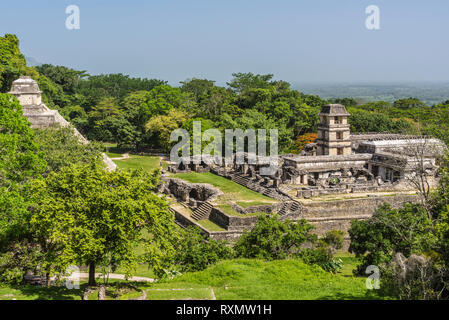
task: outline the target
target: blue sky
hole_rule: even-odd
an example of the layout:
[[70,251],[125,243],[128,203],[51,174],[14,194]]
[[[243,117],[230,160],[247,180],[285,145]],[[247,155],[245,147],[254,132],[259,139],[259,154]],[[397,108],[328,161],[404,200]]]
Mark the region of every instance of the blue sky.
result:
[[[222,84],[230,80],[232,72],[274,73],[276,79],[282,79],[294,83],[323,82],[449,81],[449,0],[416,1],[412,0],[246,0],[132,0],[125,1],[107,0],[40,0],[36,1],[3,1],[0,5],[0,34],[9,33],[17,34],[21,41],[21,49],[24,54],[41,62],[67,66],[86,70],[92,74],[120,72],[134,76],[164,79],[175,85],[190,77],[213,79]],[[81,30],[66,30],[65,25],[66,15],[65,8],[72,3],[80,7]],[[365,28],[365,7],[376,4],[380,9],[380,30],[370,31]]]

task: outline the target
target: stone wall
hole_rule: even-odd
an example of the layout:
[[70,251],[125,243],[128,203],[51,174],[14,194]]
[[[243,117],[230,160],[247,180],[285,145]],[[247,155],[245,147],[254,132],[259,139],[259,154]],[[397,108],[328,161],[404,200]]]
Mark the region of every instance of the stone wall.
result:
[[281,203],[274,203],[276,204],[268,205],[261,205],[251,206],[244,208],[238,204],[234,204],[232,205],[232,209],[239,213],[243,214],[247,214],[259,212],[271,213],[279,211],[282,205]]
[[189,203],[190,198],[196,201],[204,202],[205,201],[210,201],[214,199],[223,193],[218,189],[209,184],[193,183],[189,183],[183,180],[175,178],[170,178],[166,180],[166,187],[165,192],[171,194],[180,200]]
[[229,215],[225,213],[220,209],[216,207],[214,207],[211,212],[209,219],[213,222],[221,227],[230,231],[242,231],[254,227],[257,221],[258,217],[256,216],[245,217],[233,216]]
[[[338,229],[347,232],[350,227],[351,220],[358,219],[366,219],[372,216],[376,209],[386,202],[396,209],[404,205],[403,204],[408,202],[415,203],[419,200],[417,195],[407,195],[386,196],[371,196],[364,198],[337,200],[303,204],[304,208],[303,212],[300,216],[292,217],[295,219],[305,218],[316,227],[315,231],[318,235],[322,235],[327,231],[334,229]],[[345,238],[349,239],[348,233]]]
[[185,228],[191,226],[197,227],[200,229],[201,233],[213,239],[218,240],[223,240],[227,241],[234,242],[244,233],[240,230],[216,231],[210,231],[206,229],[202,226],[191,219],[188,218],[173,208],[170,209],[174,214],[175,220],[178,224]]

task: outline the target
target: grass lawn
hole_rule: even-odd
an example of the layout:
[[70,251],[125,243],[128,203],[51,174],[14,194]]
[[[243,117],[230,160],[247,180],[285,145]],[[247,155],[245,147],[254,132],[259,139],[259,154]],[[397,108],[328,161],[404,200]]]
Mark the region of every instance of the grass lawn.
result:
[[220,197],[220,201],[241,200],[250,200],[262,202],[267,203],[272,203],[276,202],[275,200],[260,194],[242,186],[230,180],[220,176],[213,174],[209,172],[201,173],[191,172],[193,173],[183,173],[175,174],[174,177],[182,179],[192,183],[207,183],[212,185],[220,189],[224,194],[224,195]]
[[122,157],[122,154],[118,153],[106,152],[106,155],[111,158],[118,158]]
[[52,287],[48,288],[29,285],[22,285],[20,286],[0,286],[0,300],[81,300],[82,291],[74,289],[70,290],[64,287]]
[[267,213],[262,212],[258,212],[252,213],[242,214],[232,209],[232,205],[228,204],[220,204],[218,207],[223,210],[226,214],[233,216],[244,217],[250,217],[254,216],[267,215]]
[[174,288],[176,289],[150,289],[146,290],[147,294],[147,300],[206,300],[212,300],[212,291],[208,288],[190,288],[180,289]]
[[[265,261],[254,259],[235,259],[220,262],[200,272],[187,273],[170,280],[165,280],[155,283],[148,283],[126,282],[122,280],[111,280],[107,290],[108,299],[134,299],[140,296],[144,289],[147,294],[147,299],[156,300],[211,299],[213,291],[217,299],[221,300],[230,299],[254,300],[273,299],[300,300],[383,299],[374,292],[365,288],[365,277],[356,277],[345,274],[331,274],[316,266],[309,266],[296,259],[271,261]],[[82,282],[80,290],[69,290],[64,287],[53,287],[49,288],[33,286],[6,286],[0,287],[0,300],[33,300],[37,299],[48,300],[79,300],[86,283]],[[94,299],[96,295],[95,291],[90,298]]]
[[256,201],[239,201],[235,203],[243,208],[247,208],[251,206],[257,206],[264,205],[268,204],[266,202]]
[[205,220],[200,220],[196,222],[207,229],[207,230],[212,231],[225,231],[227,230],[223,228],[211,221],[212,220],[207,219]]
[[339,252],[334,255],[336,259],[340,258],[343,262],[343,266],[341,272],[341,274],[348,276],[353,276],[353,269],[354,271],[359,263],[359,262],[355,255],[348,252]]
[[202,271],[193,273],[188,273],[174,279],[161,283],[152,284],[151,288],[165,288],[168,284],[173,288],[185,289],[190,288],[196,288],[200,285],[204,288],[212,288],[217,299],[228,299],[232,300],[239,299],[245,300],[284,299],[292,300],[303,299],[308,300],[377,299],[381,298],[365,287],[365,278],[342,275],[338,274],[334,275],[324,271],[319,267],[307,265],[298,260],[283,260],[267,262],[253,259],[236,259],[221,262]]
[[137,169],[141,168],[144,170],[148,171],[152,171],[160,168],[160,158],[155,156],[146,156],[130,155],[130,159],[120,160],[114,160],[118,167],[122,169]]

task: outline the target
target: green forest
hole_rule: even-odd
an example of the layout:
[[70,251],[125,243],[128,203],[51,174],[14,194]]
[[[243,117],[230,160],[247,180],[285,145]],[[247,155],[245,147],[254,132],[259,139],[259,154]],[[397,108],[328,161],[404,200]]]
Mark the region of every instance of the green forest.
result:
[[192,121],[201,121],[203,130],[210,128],[227,129],[279,129],[279,149],[285,153],[298,151],[305,134],[315,133],[321,106],[327,103],[343,103],[352,115],[350,119],[351,131],[355,133],[374,132],[408,133],[434,136],[448,141],[447,131],[440,128],[449,127],[449,100],[430,106],[415,98],[400,99],[393,102],[377,101],[360,104],[351,97],[325,100],[316,95],[308,95],[292,89],[290,84],[281,80],[273,80],[273,74],[234,73],[226,87],[217,86],[213,80],[192,78],[181,81],[178,87],[169,86],[165,80],[134,78],[121,74],[90,75],[86,70],[74,70],[68,67],[45,64],[35,67],[27,67],[25,58],[20,52],[18,38],[13,35],[5,35],[0,41],[0,90],[5,93],[10,89],[11,83],[21,75],[29,75],[37,81],[43,93],[44,102],[52,109],[56,109],[89,140],[117,143],[120,148],[141,151],[155,149],[169,150],[173,143],[169,141],[170,132],[177,127],[192,131]]

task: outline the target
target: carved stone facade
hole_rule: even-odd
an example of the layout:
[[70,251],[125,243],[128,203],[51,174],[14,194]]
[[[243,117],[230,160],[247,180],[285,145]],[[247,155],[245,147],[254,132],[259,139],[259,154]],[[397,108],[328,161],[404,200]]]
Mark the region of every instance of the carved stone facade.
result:
[[316,141],[317,147],[317,156],[328,155],[351,155],[350,126],[348,120],[349,114],[343,105],[337,104],[324,105],[319,115],[320,117],[320,123],[318,126],[318,137]]

